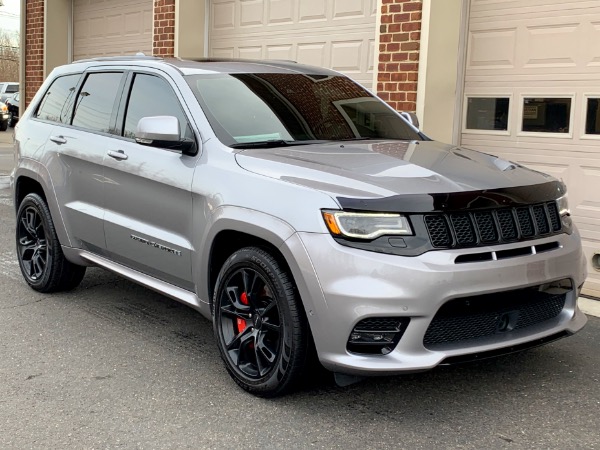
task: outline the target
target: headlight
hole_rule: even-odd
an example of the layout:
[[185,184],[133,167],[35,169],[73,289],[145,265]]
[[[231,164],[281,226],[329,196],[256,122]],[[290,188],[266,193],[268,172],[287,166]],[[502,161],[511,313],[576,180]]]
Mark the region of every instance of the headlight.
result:
[[374,239],[383,235],[411,235],[412,231],[407,218],[399,214],[379,213],[360,213],[336,211],[321,211],[328,229],[334,235],[362,239]]
[[568,194],[566,194],[561,197],[557,199],[557,204],[560,216],[570,215],[570,210],[568,204]]

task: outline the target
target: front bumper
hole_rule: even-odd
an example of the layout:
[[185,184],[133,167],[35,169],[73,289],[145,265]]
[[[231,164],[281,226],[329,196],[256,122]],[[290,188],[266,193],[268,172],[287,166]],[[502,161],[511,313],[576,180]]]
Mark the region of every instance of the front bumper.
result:
[[[459,264],[453,262],[457,256],[466,253],[473,253],[474,249],[460,250],[432,251],[417,257],[406,257],[381,254],[340,246],[327,234],[297,233],[286,242],[284,252],[293,257],[292,269],[305,306],[321,363],[330,370],[358,375],[395,374],[427,370],[445,362],[477,355],[510,352],[512,348],[525,348],[528,344],[543,343],[553,336],[573,334],[582,328],[588,319],[576,306],[578,290],[585,280],[585,264],[577,230],[571,235],[564,234],[537,240],[476,249],[483,252],[519,248],[524,246],[558,242],[558,248],[548,252],[499,260]],[[476,296],[540,285],[564,279],[570,279],[574,289],[566,295],[564,307],[555,318],[521,329],[498,333],[487,339],[452,343],[441,349],[426,348],[423,341],[429,325],[441,306],[453,299]],[[410,323],[394,350],[385,355],[356,354],[347,350],[347,342],[354,326],[360,321],[370,317],[410,317]]]

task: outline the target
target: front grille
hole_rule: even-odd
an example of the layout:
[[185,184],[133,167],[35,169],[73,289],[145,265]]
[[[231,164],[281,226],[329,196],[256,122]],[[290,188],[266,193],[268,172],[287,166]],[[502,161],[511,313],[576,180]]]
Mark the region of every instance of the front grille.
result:
[[430,214],[423,217],[433,248],[469,247],[533,239],[561,231],[561,222],[555,201],[528,206],[509,208],[501,208],[483,211],[460,213]]
[[555,293],[549,293],[541,291],[536,287],[505,292],[451,300],[441,307],[430,324],[424,338],[424,347],[431,348],[445,344],[473,342],[499,334],[505,334],[545,322],[558,316],[564,308],[567,292]]
[[452,242],[450,233],[446,219],[443,215],[430,215],[425,217],[425,221],[432,244],[435,247],[449,247]]

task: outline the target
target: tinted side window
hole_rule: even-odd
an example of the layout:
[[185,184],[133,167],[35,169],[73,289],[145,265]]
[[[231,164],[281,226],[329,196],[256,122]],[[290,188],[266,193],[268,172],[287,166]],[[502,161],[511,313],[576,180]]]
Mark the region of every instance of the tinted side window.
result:
[[74,110],[73,125],[94,131],[110,133],[110,121],[120,82],[122,77],[122,73],[93,73],[88,75],[76,100]]
[[69,123],[69,115],[70,108],[68,105],[75,92],[76,86],[81,74],[75,74],[57,78],[51,85],[42,100],[35,116],[40,119],[45,120],[62,123]]
[[6,93],[14,93],[18,91],[19,89],[19,85],[17,84],[15,85],[8,85],[6,91]]
[[168,83],[163,79],[156,76],[144,74],[136,74],[133,83],[126,112],[123,136],[130,138],[134,138],[138,123],[141,118],[151,116],[159,116],[164,115],[179,118],[181,137],[187,137],[192,138],[193,136],[188,126],[187,120],[177,97]]

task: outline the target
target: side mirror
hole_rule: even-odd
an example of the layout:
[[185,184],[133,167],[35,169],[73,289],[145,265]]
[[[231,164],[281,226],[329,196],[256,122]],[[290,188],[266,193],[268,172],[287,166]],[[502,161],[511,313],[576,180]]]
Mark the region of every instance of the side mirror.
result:
[[135,137],[137,144],[183,151],[181,153],[193,155],[196,154],[196,143],[190,139],[181,139],[180,125],[178,119],[173,116],[154,116],[150,117],[144,117],[139,120]]
[[405,111],[400,113],[401,116],[416,128],[419,129],[419,122],[418,118],[416,114],[412,112],[405,112]]
[[136,141],[141,144],[152,145],[152,141],[177,142],[180,140],[180,130],[178,118],[171,116],[155,116],[153,117],[144,117],[139,120],[135,137]]

